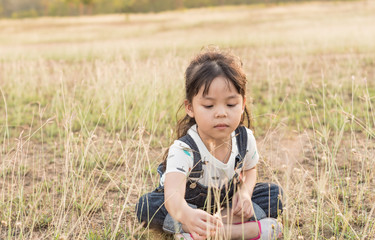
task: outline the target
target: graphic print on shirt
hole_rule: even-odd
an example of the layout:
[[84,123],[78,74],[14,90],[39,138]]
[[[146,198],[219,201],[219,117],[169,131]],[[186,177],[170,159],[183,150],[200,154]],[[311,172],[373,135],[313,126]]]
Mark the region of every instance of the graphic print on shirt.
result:
[[185,173],[187,171],[183,168],[185,167],[183,165],[182,168],[177,167],[176,169],[180,171]]
[[206,157],[203,157],[202,163],[203,165],[207,165],[208,164],[208,160],[207,162]]
[[185,149],[183,149],[184,153],[190,157],[191,157],[191,154]]

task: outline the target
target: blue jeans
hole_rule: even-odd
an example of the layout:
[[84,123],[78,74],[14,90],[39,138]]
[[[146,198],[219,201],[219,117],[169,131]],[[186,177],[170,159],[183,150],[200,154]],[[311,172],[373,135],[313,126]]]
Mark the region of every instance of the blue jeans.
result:
[[[155,228],[162,229],[167,232],[174,233],[178,233],[182,231],[181,224],[175,221],[168,213],[164,204],[164,193],[163,188],[159,187],[157,189],[142,196],[136,206],[136,211],[137,217],[140,222],[146,222],[147,226]],[[267,217],[277,218],[278,215],[282,213],[282,201],[281,201],[283,193],[282,189],[278,185],[271,183],[257,183],[254,188],[252,198],[255,218],[259,220],[260,219]],[[189,205],[194,208],[201,208],[207,211],[207,193],[198,187],[194,187],[192,191],[187,188],[186,191],[185,198]],[[234,191],[228,189],[227,193],[221,201],[221,206],[226,207],[228,202],[230,207],[231,200]],[[211,209],[215,209],[216,207],[211,205]],[[201,190],[201,194],[197,192]]]

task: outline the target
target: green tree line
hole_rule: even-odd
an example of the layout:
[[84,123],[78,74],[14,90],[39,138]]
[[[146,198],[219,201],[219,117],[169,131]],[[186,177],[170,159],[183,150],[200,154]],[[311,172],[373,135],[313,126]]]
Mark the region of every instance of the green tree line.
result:
[[[310,1],[308,0],[0,0],[0,17],[5,18],[13,17],[14,18],[31,17],[44,16],[61,16],[84,15],[98,14],[115,13],[123,13],[152,12],[156,12],[179,9],[225,5],[251,4],[262,3],[269,4],[274,3]],[[327,1],[337,1],[335,0],[324,0]]]

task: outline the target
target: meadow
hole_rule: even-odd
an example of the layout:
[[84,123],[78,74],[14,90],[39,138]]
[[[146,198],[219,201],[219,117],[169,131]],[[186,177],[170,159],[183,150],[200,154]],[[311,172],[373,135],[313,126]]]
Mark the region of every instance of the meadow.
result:
[[252,124],[261,157],[258,167],[258,181],[271,181],[280,184],[284,190],[284,212],[280,220],[284,226],[284,239],[375,239],[375,61],[375,2],[371,1],[324,3],[320,2],[278,5],[263,5],[209,8],[145,14],[111,15],[10,20],[0,18],[0,239],[172,239],[163,233],[143,227],[136,221],[134,209],[138,197],[158,186],[157,168],[165,151],[173,140],[176,118],[184,114],[179,108],[184,98],[184,72],[190,59],[205,46],[214,45],[230,50],[241,58],[248,80],[248,104],[252,113]]

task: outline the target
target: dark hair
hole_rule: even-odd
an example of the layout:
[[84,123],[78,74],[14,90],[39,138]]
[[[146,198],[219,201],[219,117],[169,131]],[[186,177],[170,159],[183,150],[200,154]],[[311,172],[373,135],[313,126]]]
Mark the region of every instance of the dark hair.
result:
[[[226,78],[228,82],[233,84],[238,93],[245,97],[246,93],[246,85],[247,81],[246,76],[242,69],[242,63],[239,58],[228,52],[224,52],[216,48],[209,48],[204,50],[199,54],[193,58],[186,70],[185,75],[185,99],[191,103],[194,96],[196,96],[201,88],[204,87],[203,94],[207,94],[211,84],[214,79],[219,76],[222,76]],[[178,120],[176,132],[177,134],[177,139],[187,134],[187,131],[196,123],[195,119],[186,114],[182,119]],[[250,121],[250,113],[245,105],[244,113],[239,124],[243,126],[245,118],[247,127],[251,128]],[[167,151],[164,156],[164,166],[166,166]]]
[[[197,55],[190,63],[185,72],[185,98],[190,102],[192,102],[193,97],[197,95],[202,86],[204,89],[203,94],[207,94],[210,86],[212,82],[216,77],[221,76],[225,77],[227,81],[233,84],[238,93],[245,97],[246,93],[246,85],[247,81],[246,76],[242,69],[242,63],[240,59],[228,52],[223,52],[217,49],[208,49]],[[191,126],[195,124],[195,119],[186,114],[183,118],[178,121],[177,126],[177,139],[187,134],[187,132]],[[245,105],[244,113],[239,124],[243,124],[245,117],[247,126],[250,127],[250,115],[248,110]]]

